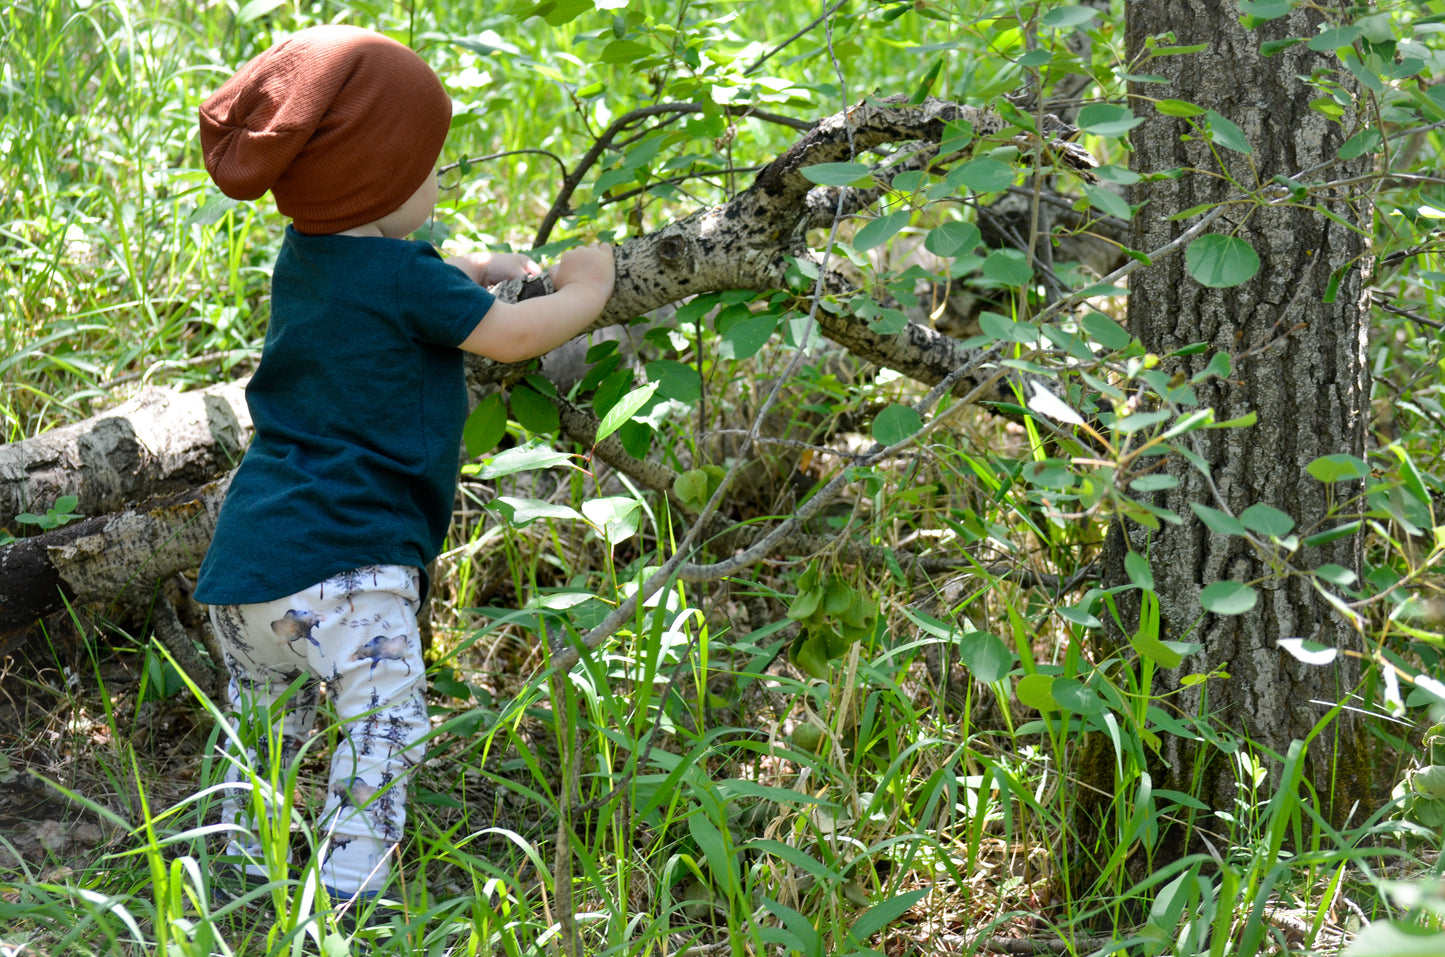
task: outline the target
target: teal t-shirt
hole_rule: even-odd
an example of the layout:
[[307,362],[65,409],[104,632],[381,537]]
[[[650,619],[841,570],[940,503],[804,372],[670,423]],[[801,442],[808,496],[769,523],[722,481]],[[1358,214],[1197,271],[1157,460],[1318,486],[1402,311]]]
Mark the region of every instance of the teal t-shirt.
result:
[[249,604],[287,597],[342,571],[375,563],[423,567],[440,552],[453,510],[461,439],[468,407],[461,344],[494,303],[492,294],[442,259],[429,243],[397,239],[305,235],[289,227],[273,271],[272,309],[261,361],[245,393],[256,432],[222,506],[213,540],[202,565],[195,598],[208,604]]

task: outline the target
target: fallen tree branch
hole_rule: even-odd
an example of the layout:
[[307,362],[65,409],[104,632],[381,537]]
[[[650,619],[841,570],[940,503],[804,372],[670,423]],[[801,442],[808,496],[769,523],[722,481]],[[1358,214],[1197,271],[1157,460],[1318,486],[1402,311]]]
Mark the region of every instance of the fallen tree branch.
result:
[[140,600],[161,580],[198,566],[210,543],[219,509],[230,480],[230,473],[223,478],[173,497],[62,527],[0,548],[0,637],[21,629],[37,619],[72,605]]
[[244,400],[245,379],[186,393],[150,387],[114,409],[78,423],[57,428],[29,440],[0,446],[0,527],[13,527],[16,515],[27,511],[44,514],[61,496],[73,495],[79,500],[73,512],[94,517],[121,509],[131,502],[182,492],[210,481],[236,465],[251,437],[251,419]]

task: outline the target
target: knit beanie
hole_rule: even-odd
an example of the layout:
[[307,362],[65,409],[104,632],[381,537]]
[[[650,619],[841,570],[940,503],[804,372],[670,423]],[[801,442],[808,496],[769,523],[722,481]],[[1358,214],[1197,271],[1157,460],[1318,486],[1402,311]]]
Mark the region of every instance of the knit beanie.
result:
[[271,190],[280,211],[302,232],[328,235],[376,220],[398,209],[432,174],[450,125],[451,103],[437,76],[418,55],[402,44],[363,28],[331,25],[306,29],[284,40],[247,63],[200,107],[200,137],[206,168],[223,193],[235,199],[252,200]]

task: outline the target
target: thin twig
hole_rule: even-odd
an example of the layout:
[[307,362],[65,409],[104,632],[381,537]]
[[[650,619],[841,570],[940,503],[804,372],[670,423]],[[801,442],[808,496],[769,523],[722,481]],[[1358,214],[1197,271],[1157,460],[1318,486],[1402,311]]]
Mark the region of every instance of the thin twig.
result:
[[[587,174],[608,149],[612,148],[616,137],[637,122],[656,116],[699,112],[706,108],[704,104],[689,102],[656,104],[633,110],[616,119],[596,137],[593,144],[578,162],[571,172],[564,171],[563,183],[539,227],[533,242],[533,248],[544,245],[557,223],[568,208],[572,197]],[[746,106],[738,106],[725,109],[729,115],[757,118],[801,129],[811,129],[811,124],[796,125],[802,122],[776,114]]]
[[1078,938],[1071,941],[1063,938],[1045,939],[990,937],[979,943],[980,951],[1006,955],[1030,955],[1080,953],[1097,951],[1115,942],[1116,938],[1110,937],[1090,937]]
[[838,0],[831,8],[825,10],[822,14],[767,52],[747,67],[743,72],[743,76],[750,76],[771,58],[800,38],[808,34],[820,23],[827,20],[845,4],[848,0]]

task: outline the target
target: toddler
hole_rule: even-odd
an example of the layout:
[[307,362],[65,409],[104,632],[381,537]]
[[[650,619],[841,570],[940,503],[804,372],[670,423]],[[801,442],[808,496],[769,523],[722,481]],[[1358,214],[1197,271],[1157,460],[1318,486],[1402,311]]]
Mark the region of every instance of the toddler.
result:
[[[421,739],[428,727],[417,611],[429,588],[425,568],[439,552],[452,514],[462,430],[468,407],[461,349],[509,362],[540,355],[575,336],[598,316],[612,293],[612,249],[603,245],[567,252],[552,270],[555,293],[513,304],[496,301],[484,285],[541,271],[526,256],[474,254],[443,260],[429,243],[406,239],[431,217],[437,196],[435,165],[448,131],[452,105],[437,76],[411,49],[378,34],[354,27],[324,26],[301,31],[248,62],[200,107],[200,135],[206,168],[222,192],[236,199],[256,199],[268,191],[290,221],[273,271],[271,311],[262,357],[246,392],[256,434],[229,488],[195,593],[207,605],[229,670],[231,707],[254,715],[269,708],[274,723],[244,758],[265,775],[274,741],[284,768],[310,733],[322,680],[345,729],[333,759],[323,818],[322,878],[335,902],[373,898],[388,880],[391,856],[403,833],[407,773],[422,757]],[[233,836],[226,853],[243,880],[266,875],[237,756],[232,757],[222,815]]]

